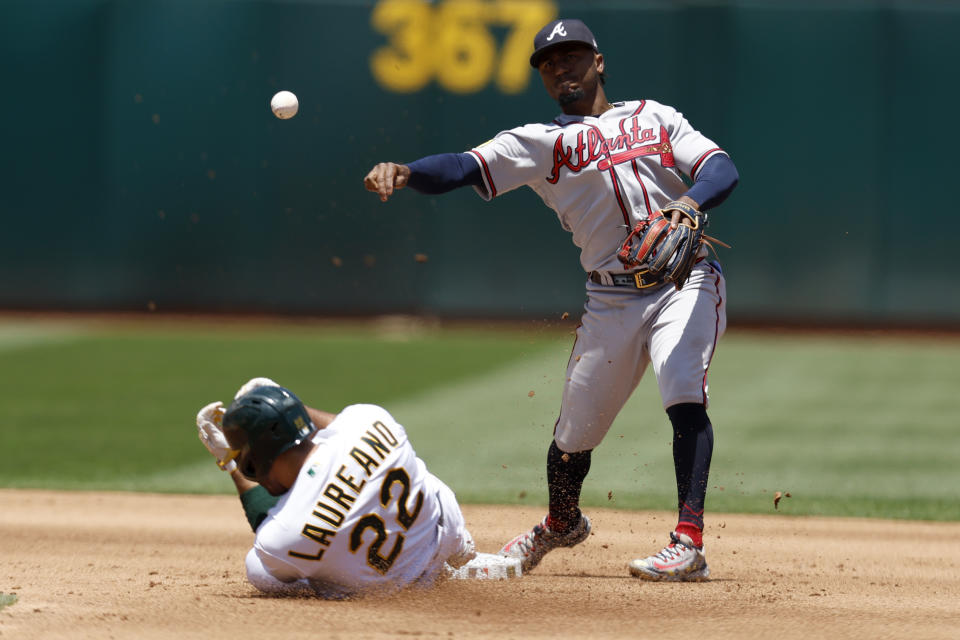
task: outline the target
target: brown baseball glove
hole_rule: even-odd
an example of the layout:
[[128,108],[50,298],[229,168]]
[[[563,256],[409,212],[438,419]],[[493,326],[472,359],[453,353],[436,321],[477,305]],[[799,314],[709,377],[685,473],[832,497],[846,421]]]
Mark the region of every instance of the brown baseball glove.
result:
[[[618,259],[629,269],[644,268],[654,276],[673,283],[678,290],[688,279],[703,244],[712,247],[711,242],[725,246],[729,246],[703,233],[707,223],[707,214],[684,202],[672,201],[648,218],[637,223],[622,244],[618,252]],[[670,219],[673,211],[680,211],[683,215],[676,229],[670,229]]]

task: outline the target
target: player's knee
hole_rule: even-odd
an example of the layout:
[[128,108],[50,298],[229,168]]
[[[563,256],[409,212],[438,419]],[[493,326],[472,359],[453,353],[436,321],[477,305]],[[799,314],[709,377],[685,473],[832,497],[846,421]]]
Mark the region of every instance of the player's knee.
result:
[[592,440],[596,439],[589,433],[579,433],[571,430],[562,434],[558,432],[551,444],[551,451],[556,450],[558,456],[563,454],[570,455],[584,453],[589,453],[597,444]]
[[572,457],[589,457],[593,449],[569,450],[556,440],[553,440],[548,450],[548,459],[555,459],[559,460],[563,458],[563,456]]

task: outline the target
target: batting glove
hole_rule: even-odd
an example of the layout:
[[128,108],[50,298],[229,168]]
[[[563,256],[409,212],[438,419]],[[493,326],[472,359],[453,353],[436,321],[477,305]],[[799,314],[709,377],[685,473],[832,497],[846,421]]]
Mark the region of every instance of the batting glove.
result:
[[222,420],[225,410],[223,403],[219,401],[206,405],[197,415],[198,436],[207,449],[216,459],[218,466],[225,471],[232,471],[238,467],[234,459],[238,452],[231,449],[222,431]]
[[239,389],[234,398],[235,400],[256,388],[265,386],[274,387],[279,387],[280,385],[269,378],[261,377],[255,377],[248,381]]

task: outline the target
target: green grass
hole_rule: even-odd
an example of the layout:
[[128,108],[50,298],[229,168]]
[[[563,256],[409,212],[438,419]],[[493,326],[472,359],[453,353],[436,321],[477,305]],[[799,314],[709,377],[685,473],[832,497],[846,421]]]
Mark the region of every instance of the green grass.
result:
[[10,594],[0,593],[0,610],[7,606],[14,605],[17,601],[19,597],[15,594]]
[[[19,487],[231,493],[233,485],[215,467],[195,435],[194,415],[206,402],[229,400],[240,383],[256,375],[267,375],[294,389],[309,404],[332,412],[357,401],[384,405],[405,425],[421,458],[467,502],[545,504],[544,466],[571,343],[568,329],[425,328],[396,331],[377,323],[169,324],[27,323],[0,321],[0,487]],[[732,332],[721,342],[711,372],[711,413],[716,439],[707,511],[861,516],[960,521],[960,440],[953,397],[960,340],[856,336],[794,336]],[[594,456],[584,493],[585,504],[627,508],[673,509],[675,500],[669,426],[649,372]],[[773,511],[774,492],[791,492]]]

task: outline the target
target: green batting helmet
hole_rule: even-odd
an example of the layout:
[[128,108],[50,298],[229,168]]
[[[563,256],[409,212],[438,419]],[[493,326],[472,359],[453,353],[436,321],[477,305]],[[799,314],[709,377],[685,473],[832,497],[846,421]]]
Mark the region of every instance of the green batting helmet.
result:
[[286,451],[302,443],[317,431],[303,403],[288,389],[277,386],[258,387],[234,400],[225,412],[222,422],[222,430],[231,448],[238,451],[237,460],[239,470],[248,479],[255,480],[268,474],[276,458]]

